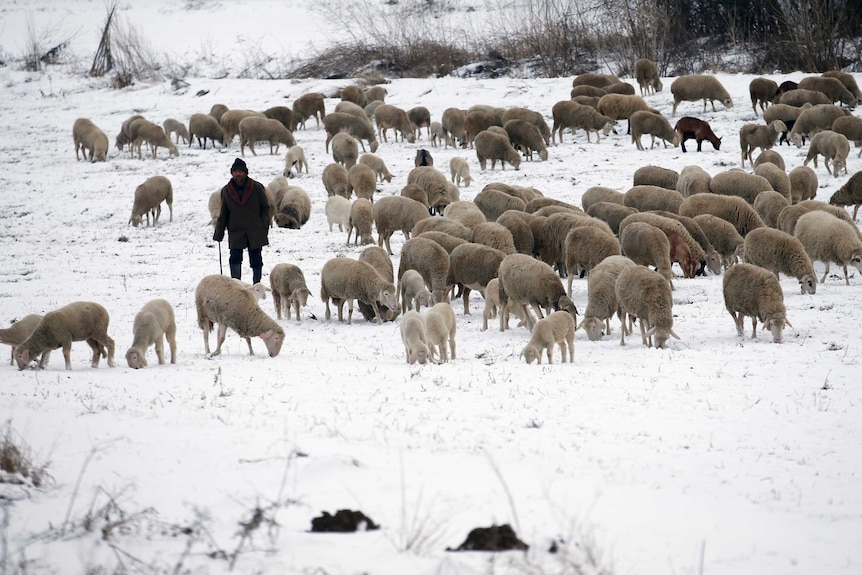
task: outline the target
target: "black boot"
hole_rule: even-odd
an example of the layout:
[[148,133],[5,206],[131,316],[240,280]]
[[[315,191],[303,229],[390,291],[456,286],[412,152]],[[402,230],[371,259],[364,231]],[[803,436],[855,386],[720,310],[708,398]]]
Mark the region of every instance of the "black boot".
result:
[[255,284],[260,283],[260,282],[262,278],[262,267],[257,267],[253,268],[253,283]]
[[230,270],[231,276],[232,278],[240,280],[241,278],[241,264],[230,264]]

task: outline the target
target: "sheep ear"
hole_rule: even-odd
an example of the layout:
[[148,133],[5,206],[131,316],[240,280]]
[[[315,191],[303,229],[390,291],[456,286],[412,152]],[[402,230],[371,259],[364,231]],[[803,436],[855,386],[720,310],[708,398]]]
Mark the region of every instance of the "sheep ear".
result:
[[648,337],[652,337],[655,331],[655,327],[653,327],[646,331],[645,336]]
[[259,336],[262,340],[266,341],[272,337],[274,333],[274,331],[270,329],[266,331],[259,335]]
[[790,327],[796,329],[792,325],[789,320],[785,318],[785,324]]
[[583,328],[587,318],[585,318],[577,325],[576,330],[581,329]]
[[671,336],[678,340],[682,339],[672,330],[674,329],[670,329],[669,332]]

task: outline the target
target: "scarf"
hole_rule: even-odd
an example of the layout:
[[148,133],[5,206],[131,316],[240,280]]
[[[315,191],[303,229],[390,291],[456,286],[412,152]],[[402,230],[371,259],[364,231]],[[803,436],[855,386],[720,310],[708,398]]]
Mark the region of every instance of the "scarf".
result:
[[234,183],[233,179],[230,180],[227,185],[228,192],[232,199],[242,206],[246,204],[249,199],[254,188],[255,181],[248,177],[246,179],[246,185],[242,188],[237,188]]

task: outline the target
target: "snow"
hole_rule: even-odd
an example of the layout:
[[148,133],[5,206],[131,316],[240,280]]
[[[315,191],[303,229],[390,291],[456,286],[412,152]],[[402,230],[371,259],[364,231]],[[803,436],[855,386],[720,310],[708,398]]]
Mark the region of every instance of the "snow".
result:
[[[575,573],[567,562],[598,555],[591,573],[700,573],[720,574],[859,573],[862,538],[860,340],[862,276],[851,268],[849,287],[836,267],[815,295],[802,295],[795,278],[780,277],[791,323],[780,346],[765,333],[738,337],[723,304],[720,275],[677,280],[673,292],[676,339],[665,350],[647,349],[635,335],[621,348],[617,331],[595,343],[578,331],[574,364],[526,365],[518,355],[530,336],[525,328],[480,332],[482,297],[473,293],[469,317],[456,301],[458,358],[444,365],[407,365],[397,323],[325,321],[319,294],[321,266],[333,256],[357,257],[362,248],[345,244],[346,233],[328,232],[320,173],[331,160],[315,122],[295,134],[310,163],[309,172],[293,180],[312,196],[312,219],[300,230],[273,229],[263,254],[265,272],[280,262],[301,266],[312,294],[301,322],[281,320],[287,338],[279,356],[268,359],[258,338],[249,357],[244,340],[229,331],[221,357],[205,358],[194,307],[194,290],[201,277],[219,273],[219,251],[208,225],[208,195],[226,183],[239,145],[212,150],[180,145],[180,156],[137,159],[112,147],[122,121],[137,112],[156,122],[207,111],[215,104],[262,110],[315,90],[331,95],[349,82],[188,78],[189,88],[174,92],[169,82],[119,90],[57,68],[30,74],[0,67],[3,175],[0,284],[0,325],[33,313],[44,313],[76,300],[97,301],[109,309],[118,367],[89,368],[89,348],[81,341],[72,346],[73,371],[65,371],[59,350],[45,371],[0,366],[0,416],[54,479],[46,489],[3,486],[8,514],[8,558],[32,573],[78,573],[86,570],[209,573]],[[549,162],[523,162],[519,171],[480,171],[473,150],[431,148],[426,135],[414,144],[382,142],[378,152],[396,178],[381,185],[381,195],[400,193],[418,148],[428,148],[442,171],[455,154],[468,158],[475,181],[461,193],[468,201],[492,180],[535,187],[546,195],[576,204],[590,185],[629,189],[635,168],[652,163],[677,170],[694,162],[712,174],[739,165],[738,129],[743,123],[760,121],[748,105],[748,75],[717,74],[737,105],[703,113],[701,103],[682,103],[677,113],[704,117],[724,140],[720,151],[689,152],[661,147],[639,153],[624,132],[588,144],[582,131],[549,149]],[[250,26],[276,23],[285,9],[300,14],[281,38],[287,51],[310,41],[319,22],[303,3],[260,0],[207,4],[196,11],[162,0],[121,5],[149,37],[178,53],[193,53],[208,35],[221,37],[238,15]],[[424,104],[436,120],[448,106],[527,106],[549,117],[553,103],[568,98],[572,79],[434,79],[391,81],[387,102],[406,108]],[[134,316],[146,300],[166,297],[177,311],[178,364],[157,365],[151,348],[148,368],[133,371],[124,364]],[[175,191],[173,222],[164,208],[158,228],[128,225],[134,187],[157,174],[169,176]],[[530,547],[529,553],[452,553],[472,528],[509,523]],[[70,128],[77,117],[89,117],[108,134],[112,146],[105,164],[75,161]],[[311,518],[343,508],[362,510],[382,529],[349,535],[310,533]],[[71,29],[104,20],[101,2],[33,4],[37,20],[62,21]],[[265,144],[246,158],[252,177],[266,184],[283,170],[283,152],[268,156]],[[0,45],[14,53],[24,5],[4,3]],[[165,24],[194,17],[213,21],[181,39]],[[848,176],[831,177],[820,164],[818,199],[826,201]],[[669,77],[664,91],[646,98],[651,105],[670,115]],[[788,170],[803,163],[806,150],[782,146]],[[246,540],[239,534],[258,507],[264,523]],[[576,280],[573,299],[580,310],[586,307],[586,280]],[[395,269],[403,236],[392,236]],[[793,73],[771,76],[778,82],[803,76]],[[272,299],[260,303],[274,317]],[[850,174],[861,164],[851,153]],[[98,35],[88,27],[77,38]],[[562,552],[547,552],[554,539]]]

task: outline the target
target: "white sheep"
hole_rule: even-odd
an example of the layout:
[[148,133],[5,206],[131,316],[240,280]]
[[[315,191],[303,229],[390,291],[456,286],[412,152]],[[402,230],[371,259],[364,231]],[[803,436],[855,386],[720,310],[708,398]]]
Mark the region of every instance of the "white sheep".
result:
[[672,115],[675,115],[679,103],[683,101],[697,101],[702,99],[704,104],[703,112],[706,112],[707,100],[711,105],[714,113],[716,111],[714,103],[716,100],[722,103],[727,109],[733,107],[733,102],[728,92],[714,76],[706,75],[685,75],[677,78],[671,85],[671,91],[674,97]]
[[339,321],[343,321],[343,307],[345,300],[348,305],[347,325],[352,324],[353,304],[354,300],[360,300],[371,306],[379,326],[384,322],[378,305],[386,306],[390,320],[393,311],[399,307],[396,287],[380,275],[374,267],[365,262],[343,257],[336,257],[327,261],[321,271],[321,299],[326,305],[326,320],[331,319],[330,299],[337,307]]
[[674,129],[663,115],[655,113],[651,111],[637,111],[631,115],[629,119],[631,136],[632,142],[636,144],[638,150],[645,151],[641,139],[642,135],[647,134],[651,136],[651,145],[650,149],[653,149],[657,137],[661,139],[664,147],[666,148],[669,141],[673,147],[677,147],[681,140],[681,136]]
[[462,186],[467,187],[471,184],[472,180],[469,165],[466,159],[459,157],[452,157],[449,163],[451,179],[458,187]]
[[781,169],[782,172],[786,171],[786,167],[785,162],[781,154],[771,149],[767,149],[762,151],[755,160],[753,164],[755,171],[761,164],[772,164]]
[[456,342],[455,338],[457,329],[456,319],[454,311],[448,302],[440,302],[435,304],[422,315],[425,321],[427,339],[432,361],[437,355],[438,361],[447,362],[449,358],[449,352],[451,352],[451,359],[457,359],[456,352]]
[[418,363],[423,365],[427,363],[431,354],[428,344],[426,327],[424,317],[417,311],[412,310],[404,312],[400,324],[400,330],[401,336],[405,349],[406,360],[408,364],[413,364]]
[[831,99],[821,92],[815,90],[801,89],[797,88],[786,91],[781,94],[778,100],[778,104],[784,104],[798,107],[802,107],[806,104],[815,105],[819,105],[823,104],[832,105]]
[[680,207],[679,214],[693,218],[702,214],[712,214],[732,223],[740,235],[744,237],[748,232],[764,225],[760,217],[751,205],[742,198],[735,196],[727,196],[711,193],[703,193],[687,197]]
[[[306,191],[300,187],[294,186],[286,185],[284,192],[278,199],[274,206],[274,222],[279,228],[299,229],[310,219],[311,201]],[[278,176],[275,178],[283,180],[282,185],[287,184],[287,180],[282,176]]]
[[663,86],[659,76],[657,68],[654,62],[648,59],[640,59],[635,62],[635,77],[641,92],[641,96],[645,96],[653,93],[662,91]]
[[171,364],[176,364],[176,326],[174,310],[168,301],[161,299],[155,299],[146,303],[136,315],[133,321],[133,341],[126,353],[126,360],[129,367],[135,369],[139,369],[147,366],[146,353],[149,346],[154,345],[159,365],[165,364],[164,349],[164,341],[167,340],[169,347]]
[[[515,253],[507,255],[499,265],[499,290],[501,309],[506,310],[510,300],[519,311],[519,316],[526,320],[528,329],[532,330],[534,323],[527,308],[528,304],[532,307],[539,319],[543,318],[542,307],[549,313],[551,309],[566,311],[576,318],[577,308],[568,296],[560,279],[549,265],[528,255]],[[500,312],[500,331],[505,331],[508,327],[508,313]]]
[[[819,155],[824,156],[824,164],[828,172],[837,178],[841,170],[847,173],[846,159],[849,154],[849,140],[843,135],[829,130],[825,130],[814,135],[809,145],[809,150],[803,165],[807,166],[810,160],[814,159],[814,167],[817,168],[817,159]],[[833,164],[831,170],[829,164],[831,158]]]
[[372,202],[374,201],[373,197],[376,190],[377,182],[377,178],[373,169],[364,164],[358,163],[351,166],[348,170],[348,177],[349,191],[356,194],[357,198],[362,198],[367,199]]
[[559,345],[563,363],[574,363],[574,338],[576,329],[574,319],[567,311],[556,311],[537,321],[533,327],[531,337],[521,353],[528,365],[535,361],[542,364],[542,351],[546,353],[549,365],[553,363],[553,349],[555,343]]
[[504,213],[510,210],[524,211],[526,205],[524,201],[517,197],[503,191],[490,187],[486,187],[481,192],[474,197],[473,201],[479,208],[485,216],[487,221],[494,221]]
[[581,199],[583,210],[587,212],[593,204],[601,202],[614,203],[624,205],[625,194],[617,190],[603,186],[592,186],[585,191]]
[[644,222],[634,222],[629,224],[621,231],[620,236],[621,253],[639,265],[656,267],[661,275],[672,285],[672,275],[670,253],[670,243],[665,233],[657,227]]
[[413,269],[409,269],[399,278],[398,285],[398,289],[400,296],[402,313],[413,309],[420,310],[422,305],[429,307],[433,305],[433,298],[426,286],[424,280],[419,272]]
[[768,125],[752,124],[745,124],[739,130],[739,134],[741,153],[741,164],[744,168],[746,158],[753,163],[752,153],[755,148],[759,148],[762,150],[770,149],[775,145],[781,133],[787,131],[787,127],[785,123],[780,120],[775,120]]
[[419,221],[431,217],[426,207],[418,201],[399,195],[397,196],[386,196],[374,203],[372,214],[378,234],[378,247],[385,244],[388,254],[393,255],[390,243],[390,238],[396,230],[401,230],[406,240],[410,240],[410,233]]
[[401,249],[398,272],[399,283],[405,271],[412,269],[419,272],[432,294],[435,303],[446,301],[446,297],[450,260],[449,254],[441,245],[426,237],[418,237],[417,229],[413,229],[414,237],[404,243]]
[[519,107],[513,107],[505,110],[501,117],[501,121],[504,126],[509,120],[516,119],[526,120],[534,125],[538,128],[541,135],[546,146],[551,143],[551,131],[541,113],[527,108]]
[[295,167],[297,175],[301,173],[304,167],[305,174],[308,174],[308,164],[302,147],[298,145],[292,145],[287,151],[285,157],[285,164],[283,174],[286,177],[293,177]]
[[425,126],[429,139],[431,136],[431,131],[430,127],[431,123],[431,117],[430,112],[426,106],[416,106],[407,110],[407,116],[414,129],[414,134],[415,138],[421,137],[421,128]]
[[269,278],[277,319],[282,319],[282,310],[289,321],[292,316],[291,307],[295,313],[297,322],[301,322],[300,308],[306,306],[310,291],[307,286],[303,272],[298,266],[286,263],[279,263],[269,272]]
[[852,220],[855,222],[857,214],[862,203],[862,172],[856,172],[853,176],[830,197],[829,204],[842,207],[847,206],[854,206]]
[[371,153],[376,152],[378,145],[377,137],[374,128],[367,119],[358,117],[351,114],[338,112],[334,112],[324,116],[323,121],[325,130],[327,134],[325,142],[325,148],[328,153],[329,145],[332,139],[338,134],[342,132],[347,132],[359,142],[363,152],[366,151],[363,140],[368,140]]
[[431,122],[429,130],[430,132],[431,142],[433,147],[437,147],[441,141],[448,144],[447,140],[447,136],[445,131],[441,122],[433,121],[435,122]]
[[[663,348],[670,337],[680,339],[673,329],[673,321],[671,287],[667,280],[660,274],[643,266],[638,265],[626,267],[620,271],[615,284],[615,292],[622,314],[639,319],[643,345],[652,347],[654,335],[656,348]],[[621,345],[625,345],[626,325],[625,319],[621,319]]]
[[767,107],[771,104],[776,97],[778,92],[778,84],[773,80],[766,78],[759,77],[753,79],[749,85],[749,92],[753,110],[757,116],[757,106],[760,106],[761,111],[765,111]]
[[829,213],[818,210],[814,210],[799,217],[796,224],[794,235],[801,242],[812,261],[821,261],[825,263],[825,272],[820,281],[824,283],[830,268],[830,263],[834,262],[843,267],[846,285],[849,285],[848,264],[862,272],[862,242],[859,238],[857,229],[852,225],[835,217]]
[[596,108],[599,113],[610,118],[613,122],[619,119],[629,119],[628,123],[627,134],[631,133],[631,128],[630,119],[633,114],[639,111],[650,111],[658,114],[658,111],[650,107],[642,97],[633,94],[627,94],[607,93],[600,98],[597,104]]
[[688,165],[681,170],[675,188],[684,198],[700,193],[709,193],[712,176],[699,166],[695,165]]
[[84,159],[91,162],[102,161],[106,161],[108,146],[108,136],[90,120],[85,118],[79,118],[73,124],[73,140],[75,148],[76,159],[80,160],[79,151],[82,153]]
[[163,201],[167,204],[170,214],[169,221],[172,221],[172,204],[173,198],[171,181],[164,176],[152,176],[135,188],[133,207],[129,221],[135,228],[142,223],[145,215],[148,227],[150,223],[150,214],[153,214],[153,226],[157,225],[161,210],[161,202]]
[[[14,322],[10,327],[6,328],[0,329],[0,343],[10,345],[11,350],[10,361],[10,365],[14,364],[14,354],[15,348],[29,337],[41,321],[43,316],[38,314],[28,314],[28,315]],[[43,353],[51,353],[47,351]]]
[[313,92],[302,95],[293,102],[293,131],[299,128],[306,129],[306,118],[314,117],[318,129],[321,122],[326,115],[324,99],[324,94],[317,92]]
[[450,186],[443,173],[435,168],[430,166],[415,167],[408,173],[407,184],[417,184],[426,194],[430,209],[440,215],[447,205],[457,198],[453,197],[453,193],[458,191],[458,187],[453,185],[454,191]]
[[363,119],[367,119],[369,118],[365,107],[359,105],[351,101],[341,100],[335,107],[334,111],[341,113],[348,113]]
[[326,166],[322,172],[322,178],[323,184],[328,196],[338,195],[343,197],[349,199],[351,192],[349,185],[347,168],[343,165],[339,163],[331,163]]
[[492,279],[497,277],[500,264],[507,254],[493,247],[476,243],[469,242],[455,247],[449,255],[449,271],[447,284],[461,287],[465,315],[469,315],[469,295],[472,289],[483,293],[486,285]]
[[224,146],[224,133],[217,119],[208,114],[196,113],[190,117],[188,130],[189,136],[189,146],[196,137],[199,146],[206,150],[206,145],[207,139],[210,139],[212,148],[217,140],[220,143]]
[[723,294],[726,308],[732,317],[739,337],[744,335],[744,317],[749,316],[752,320],[752,338],[756,338],[756,324],[759,319],[772,334],[774,343],[781,343],[785,324],[792,327],[786,316],[786,310],[783,299],[783,293],[777,277],[767,270],[747,263],[732,266],[727,272],[723,280]]
[[607,257],[621,254],[620,244],[616,237],[601,229],[588,226],[581,226],[568,231],[565,241],[565,265],[568,277],[567,294],[572,298],[572,284],[575,276],[580,269],[590,274],[592,269]]
[[401,108],[387,104],[382,104],[375,109],[374,116],[377,127],[378,136],[382,136],[383,141],[388,142],[387,135],[387,130],[391,128],[395,134],[395,141],[398,142],[398,134],[401,134],[402,141],[406,139],[407,142],[411,143],[415,142],[415,125],[410,120],[406,111]]
[[169,118],[164,120],[162,125],[165,132],[169,138],[173,133],[175,136],[175,143],[178,144],[181,136],[186,144],[190,143],[189,133],[185,125],[181,122],[173,118]]
[[[485,300],[483,312],[483,325],[480,331],[486,331],[488,328],[488,320],[496,318],[499,313],[514,313],[517,315],[519,311],[512,300],[509,300],[507,310],[500,312],[499,287],[499,278],[494,278],[486,284],[484,296]],[[518,316],[521,321],[519,325],[526,325],[526,320]]]
[[359,163],[370,167],[375,173],[381,183],[384,181],[391,182],[393,176],[389,171],[383,159],[376,155],[369,153],[364,153],[359,159]]
[[858,99],[838,78],[819,76],[808,76],[799,81],[798,89],[804,89],[817,91],[823,93],[833,102],[840,102],[850,108],[854,108]]
[[578,129],[584,129],[587,135],[587,141],[590,142],[590,133],[595,132],[598,144],[600,140],[600,131],[607,136],[613,129],[614,118],[605,115],[590,106],[580,104],[576,101],[566,100],[558,102],[552,107],[553,127],[551,131],[553,143],[556,143],[556,137],[559,132],[560,143],[563,143],[562,133],[565,128],[571,129],[573,133]]
[[503,127],[508,135],[513,146],[524,154],[526,158],[532,161],[533,151],[538,151],[541,161],[547,161],[548,157],[548,153],[544,139],[538,127],[532,123],[526,120],[515,118],[506,122]]
[[796,204],[802,201],[814,199],[819,185],[817,176],[812,168],[805,166],[797,166],[790,171],[788,175],[791,191],[791,203]]
[[244,157],[244,149],[247,144],[253,155],[257,155],[253,144],[258,141],[267,141],[270,146],[270,154],[277,154],[281,144],[288,146],[296,146],[296,141],[293,135],[280,121],[266,117],[250,116],[240,121],[238,126],[240,137],[241,152]]
[[354,245],[356,245],[361,241],[361,245],[365,245],[374,243],[372,234],[373,214],[373,205],[370,200],[363,198],[359,198],[351,204],[348,229],[347,243],[349,246],[351,234],[355,232],[354,237]]
[[624,196],[624,205],[628,207],[632,207],[641,211],[660,210],[678,213],[681,205],[684,199],[682,195],[675,190],[651,185],[636,185],[629,189]]
[[176,146],[167,135],[162,127],[145,119],[138,119],[131,123],[129,127],[129,131],[131,138],[132,150],[137,149],[138,153],[138,158],[142,160],[142,154],[141,150],[143,142],[146,142],[151,148],[153,160],[157,158],[157,151],[159,147],[165,147],[169,152],[169,156],[178,156],[178,150]]
[[229,146],[236,135],[239,134],[239,125],[242,120],[249,117],[254,117],[267,118],[261,113],[256,111],[245,109],[233,109],[224,112],[219,120],[222,128],[224,145]]
[[508,137],[485,130],[476,134],[474,141],[474,145],[481,170],[485,171],[487,159],[491,161],[491,169],[493,170],[498,160],[500,161],[501,169],[505,170],[505,164],[509,162],[517,171],[519,168],[521,160],[520,154],[512,147]]
[[782,210],[790,204],[789,200],[783,195],[776,191],[765,190],[759,193],[756,197],[753,206],[763,222],[767,227],[778,228],[778,219]]
[[713,194],[739,197],[751,204],[753,204],[758,194],[763,191],[773,189],[769,181],[765,178],[761,176],[749,173],[736,169],[732,169],[715,174],[710,181],[710,190]]
[[221,188],[211,193],[208,200],[208,209],[210,216],[209,226],[215,226],[221,211]]
[[770,184],[773,190],[777,192],[789,202],[791,201],[791,183],[788,175],[782,167],[770,162],[765,162],[755,166],[754,174],[765,178]]
[[591,204],[587,212],[588,216],[601,220],[608,224],[614,234],[618,234],[620,224],[625,218],[634,213],[638,212],[637,208],[629,207],[616,203],[608,202],[599,202]]
[[752,231],[744,238],[744,251],[746,263],[758,266],[773,272],[777,278],[780,273],[796,278],[800,285],[800,293],[816,294],[817,278],[810,258],[801,242],[793,236],[779,229],[764,227]]
[[333,224],[338,224],[339,231],[343,232],[345,228],[349,227],[351,207],[351,203],[348,199],[338,195],[329,196],[325,205],[325,211],[330,233],[333,229]]
[[653,185],[676,191],[679,177],[679,173],[672,169],[651,165],[639,167],[634,173],[633,178],[633,185]]
[[72,341],[86,341],[92,350],[91,367],[98,368],[101,356],[106,356],[109,367],[117,367],[114,360],[115,342],[107,334],[109,315],[105,307],[93,302],[77,301],[45,314],[42,319],[27,339],[14,348],[14,356],[19,370],[23,370],[30,362],[40,358],[38,368],[43,369],[47,366],[51,350],[62,347],[66,370],[72,369],[70,356]]
[[[831,130],[837,133],[844,135],[848,140],[853,142],[857,148],[862,147],[862,119],[854,116],[844,116],[836,119],[831,126]],[[862,157],[862,150],[861,148],[857,157]]]
[[616,280],[620,272],[627,267],[637,265],[630,258],[620,255],[613,255],[607,257],[593,268],[587,279],[588,285],[588,302],[584,317],[577,329],[583,328],[590,341],[599,341],[605,332],[610,335],[611,331],[610,318],[616,313],[619,319],[623,319],[622,313],[617,300],[615,289]]
[[830,104],[819,104],[802,110],[792,127],[787,138],[792,143],[798,148],[802,147],[805,137],[810,137],[819,132],[826,130],[831,130],[834,122],[839,119],[846,117],[850,117],[848,111],[838,106]]
[[714,248],[720,256],[725,270],[738,261],[738,257],[744,247],[744,239],[731,222],[711,214],[700,214],[693,218],[707,237]]

